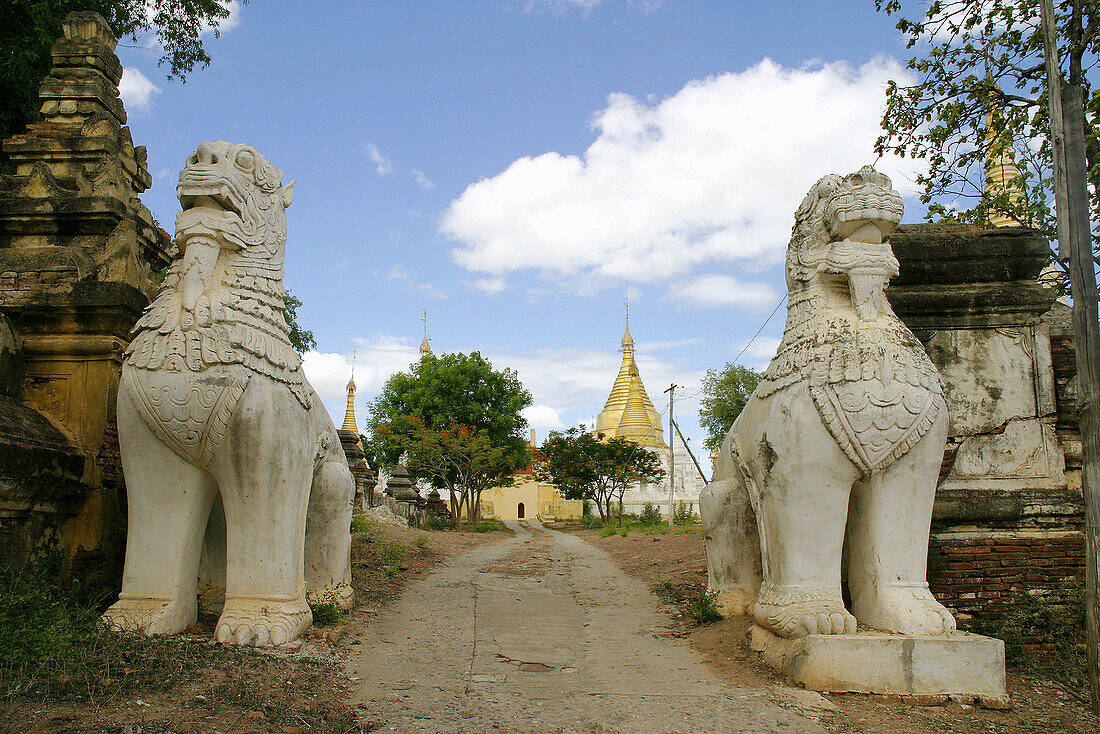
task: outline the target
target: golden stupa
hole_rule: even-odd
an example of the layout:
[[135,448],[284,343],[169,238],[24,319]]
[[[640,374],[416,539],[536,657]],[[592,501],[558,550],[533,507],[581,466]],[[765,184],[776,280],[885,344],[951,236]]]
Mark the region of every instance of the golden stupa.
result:
[[358,436],[358,430],[354,410],[354,403],[356,386],[354,382],[353,373],[346,387],[347,395],[347,401],[345,417],[341,430],[352,431]]
[[[1024,201],[1024,193],[1018,185],[1018,179],[1021,173],[1016,163],[1011,143],[1005,143],[1001,150],[995,150],[1001,142],[997,139],[1005,133],[1002,113],[996,109],[992,109],[987,116],[986,138],[990,146],[987,156],[984,187],[987,195],[992,196],[1007,193],[1009,203],[1013,206],[1017,206]],[[990,212],[989,222],[995,227],[1021,227],[1021,223],[1003,212]]]
[[661,417],[652,404],[643,384],[634,357],[634,342],[627,325],[621,344],[623,355],[622,363],[608,399],[596,422],[596,431],[608,437],[624,437],[652,449],[668,449],[664,440]]

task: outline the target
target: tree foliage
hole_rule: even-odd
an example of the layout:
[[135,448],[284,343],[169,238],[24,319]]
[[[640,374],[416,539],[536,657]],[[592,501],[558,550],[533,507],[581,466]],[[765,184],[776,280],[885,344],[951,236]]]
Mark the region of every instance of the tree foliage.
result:
[[[530,462],[530,453],[523,434],[528,425],[521,412],[532,403],[532,398],[512,369],[497,371],[478,352],[423,356],[408,372],[396,373],[388,379],[379,395],[368,405],[369,415],[367,423],[379,462],[385,467],[394,467],[403,453],[408,453],[410,475],[430,482],[439,489],[457,490],[452,497],[452,512],[459,501],[466,503],[469,518],[475,521],[480,508],[480,494],[485,488],[506,482],[506,476],[527,467]],[[497,479],[487,484],[481,479],[492,473]]]
[[727,363],[721,371],[713,369],[708,370],[702,381],[702,393],[700,412],[700,424],[708,433],[703,444],[711,451],[718,451],[722,442],[762,377],[762,374],[742,365]]
[[455,423],[443,427],[431,428],[418,418],[409,416],[405,421],[406,431],[392,436],[390,426],[383,425],[378,428],[380,438],[398,447],[406,457],[406,465],[410,475],[427,481],[448,491],[452,501],[450,505],[452,527],[463,514],[475,525],[480,518],[482,492],[492,487],[513,485],[517,472],[530,464],[527,450],[518,453],[511,446],[494,444],[485,429],[477,430]]
[[317,344],[313,332],[305,329],[298,323],[297,313],[303,302],[287,290],[284,295],[284,316],[290,329],[288,337],[294,349],[300,354],[312,349],[316,348]]
[[[906,65],[917,75],[914,84],[889,83],[883,125],[885,133],[876,143],[877,151],[927,160],[929,171],[917,177],[932,219],[984,223],[997,212],[1055,238],[1052,152],[1045,62],[1038,0],[939,0],[929,3],[912,2],[916,17],[903,16],[901,0],[876,0],[877,8],[898,17],[897,27],[917,54]],[[1088,85],[1087,72],[1095,64],[1100,46],[1100,4],[1087,0],[1055,0],[1060,57],[1069,83]],[[1097,126],[1100,92],[1091,91],[1086,98],[1086,150],[1092,210],[1100,213],[1100,131]],[[1025,197],[1015,200],[1006,192],[990,194],[984,191],[986,160],[993,155],[1012,151],[1021,173],[1014,183]]]
[[605,439],[604,434],[586,433],[582,427],[575,427],[563,432],[551,432],[535,455],[535,473],[541,480],[553,483],[566,499],[591,499],[596,505],[605,523],[611,516],[613,501],[617,499],[620,509],[625,490],[635,483],[659,481],[665,474],[657,454],[628,439],[620,437]]
[[206,66],[211,62],[200,37],[208,28],[217,36],[219,23],[229,16],[228,3],[224,0],[5,0],[0,6],[0,137],[5,138],[24,129],[25,125],[37,119],[39,106],[38,89],[50,69],[50,48],[61,33],[61,23],[68,13],[74,11],[94,11],[103,16],[117,38],[135,40],[147,34],[154,35],[163,53],[158,64],[168,67],[168,77],[184,80],[196,65]]

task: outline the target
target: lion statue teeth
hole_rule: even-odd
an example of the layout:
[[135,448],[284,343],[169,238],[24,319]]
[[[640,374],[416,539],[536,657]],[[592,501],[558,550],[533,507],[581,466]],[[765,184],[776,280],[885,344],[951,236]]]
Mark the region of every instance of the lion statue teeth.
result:
[[[847,176],[828,175],[817,181],[798,208],[786,262],[789,303],[784,337],[760,384],[724,440],[712,480],[700,496],[710,588],[719,594],[719,605],[726,614],[752,613],[758,624],[783,637],[854,633],[857,624],[898,634],[942,634],[955,630],[954,618],[931,596],[926,581],[927,550],[933,502],[947,433],[947,411],[938,374],[918,341],[894,314],[884,293],[889,280],[898,274],[898,264],[887,241],[901,219],[904,204],[887,177],[868,166]],[[851,612],[842,597],[842,559],[845,547]]]
[[176,220],[177,255],[156,299],[136,325],[134,338],[125,355],[117,407],[119,440],[127,491],[128,532],[122,593],[103,617],[114,628],[154,634],[177,633],[197,620],[197,593],[222,610],[215,633],[217,641],[261,646],[285,644],[301,634],[312,620],[307,592],[350,606],[350,524],[354,484],[332,420],[306,380],[283,313],[286,209],[291,204],[293,183],[282,185],[282,172],[250,146],[223,142],[200,143],[181,172],[177,192],[182,208]]

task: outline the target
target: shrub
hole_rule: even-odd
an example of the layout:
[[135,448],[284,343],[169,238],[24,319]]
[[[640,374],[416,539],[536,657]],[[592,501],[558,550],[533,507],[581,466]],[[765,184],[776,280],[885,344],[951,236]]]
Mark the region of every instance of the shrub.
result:
[[717,592],[709,590],[702,590],[698,596],[688,601],[686,610],[689,617],[698,625],[706,625],[717,621],[722,618],[718,610],[716,603],[718,596]]
[[440,531],[447,530],[451,527],[448,519],[437,515],[430,515],[427,519],[424,525],[424,529],[435,531]]
[[604,521],[597,515],[587,514],[582,517],[581,524],[588,529],[598,529],[604,527]]
[[662,516],[659,508],[652,503],[646,503],[639,517],[640,524],[653,525],[660,524],[662,521]]
[[687,502],[679,502],[674,511],[674,516],[673,520],[675,525],[691,525],[699,523],[700,519],[693,509],[691,504]]
[[313,615],[313,625],[321,627],[335,625],[344,619],[346,613],[339,603],[337,590],[334,589],[308,595],[308,602]]
[[[1087,667],[1085,645],[1085,597],[1084,586],[1075,580],[1059,593],[1045,595],[1032,591],[1015,591],[1000,601],[997,610],[1004,613],[1000,619],[975,619],[970,627],[976,632],[1004,640],[1007,661],[1031,676],[1039,676],[1081,688],[1087,686]],[[1025,643],[1043,641],[1051,645],[1047,650],[1028,655],[1024,647]]]

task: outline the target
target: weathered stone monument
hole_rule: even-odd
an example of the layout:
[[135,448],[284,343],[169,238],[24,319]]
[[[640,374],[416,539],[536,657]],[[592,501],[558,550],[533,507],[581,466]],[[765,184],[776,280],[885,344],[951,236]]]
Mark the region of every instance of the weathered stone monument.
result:
[[1056,301],[1057,292],[1038,282],[1051,254],[1048,241],[1039,233],[1025,228],[945,224],[919,224],[901,226],[891,240],[901,271],[887,292],[895,311],[924,344],[943,381],[949,417],[948,441],[937,490],[930,549],[929,582],[938,599],[954,611],[961,624],[1005,613],[1002,604],[1023,593],[1041,594],[1056,600],[1084,577],[1083,499],[1081,489],[1082,446],[1077,421],[1075,365],[1069,307]]
[[[956,632],[954,618],[930,593],[926,579],[927,549],[934,497],[947,435],[948,415],[939,376],[920,343],[893,312],[885,294],[888,281],[899,273],[888,239],[900,221],[904,205],[886,177],[869,167],[847,176],[826,176],[816,183],[798,209],[787,259],[788,317],[783,340],[762,381],[724,441],[713,479],[701,497],[710,586],[725,613],[753,612],[753,644],[771,664],[805,686],[825,690],[913,694],[955,693],[994,696],[1004,695],[1004,655],[1002,642]],[[851,597],[850,612],[841,590],[844,572]],[[857,632],[857,623],[875,632]]]
[[205,596],[224,586],[224,600],[215,635],[218,641],[261,646],[283,644],[296,638],[312,621],[306,594],[335,594],[344,605],[350,605],[350,524],[354,486],[333,422],[305,378],[283,314],[286,219],[293,184],[282,185],[282,172],[249,145],[204,141],[188,159],[177,188],[182,210],[177,216],[175,243],[179,249],[156,300],[137,324],[135,338],[127,350],[118,394],[118,427],[130,511],[122,593],[103,618],[114,627],[153,634],[178,632],[196,620],[200,572]]
[[16,563],[54,552],[69,560],[74,571],[94,570],[115,554],[122,522],[121,482],[115,437],[115,400],[122,357],[134,325],[155,289],[153,274],[169,265],[172,242],[137,197],[151,185],[144,148],[133,144],[117,88],[123,70],[113,51],[116,42],[103,18],[94,13],[71,13],[62,24],[63,34],[51,48],[52,69],[40,88],[42,118],[2,143],[15,172],[0,177],[0,332],[6,361],[0,385],[0,560]]

